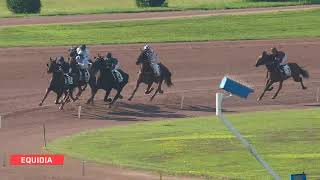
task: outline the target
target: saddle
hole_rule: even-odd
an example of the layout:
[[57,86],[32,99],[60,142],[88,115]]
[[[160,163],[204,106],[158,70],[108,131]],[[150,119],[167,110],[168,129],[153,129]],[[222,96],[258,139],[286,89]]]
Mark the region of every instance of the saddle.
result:
[[291,75],[291,70],[289,66],[290,65],[285,64],[287,65],[284,65],[280,66],[280,70],[281,68],[283,72],[282,72],[285,76],[290,77]]

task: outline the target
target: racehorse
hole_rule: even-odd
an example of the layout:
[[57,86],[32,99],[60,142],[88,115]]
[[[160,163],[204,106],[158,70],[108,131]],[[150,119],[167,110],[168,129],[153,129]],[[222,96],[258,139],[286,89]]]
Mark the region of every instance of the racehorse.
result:
[[77,47],[73,47],[69,49],[69,62],[71,70],[71,71],[70,75],[72,76],[74,84],[78,89],[78,92],[75,99],[76,100],[80,97],[83,91],[85,91],[85,90],[87,86],[87,82],[82,78],[81,80],[80,75],[80,68],[76,60],[77,53],[76,48],[77,50]]
[[[56,93],[57,95],[56,99],[55,104],[61,104],[59,108],[59,109],[63,109],[64,105],[69,99],[69,96],[70,94],[73,99],[71,92],[73,87],[65,85],[65,79],[64,74],[62,70],[58,64],[57,65],[56,58],[54,61],[51,57],[50,60],[48,64],[47,65],[47,73],[52,73],[52,78],[44,96],[39,106],[42,106],[49,93],[52,91]],[[60,101],[60,99],[63,94],[66,96]]]
[[166,85],[170,88],[173,84],[171,78],[172,75],[168,68],[164,65],[160,63],[159,65],[160,69],[160,77],[155,76],[151,67],[150,62],[148,62],[148,56],[146,52],[146,51],[141,50],[141,52],[136,62],[136,65],[140,65],[141,68],[139,72],[139,76],[137,81],[136,86],[132,94],[128,100],[131,101],[135,94],[141,83],[144,83],[148,85],[145,94],[149,94],[154,90],[152,87],[153,83],[157,83],[158,84],[158,88],[157,89],[151,98],[150,101],[152,101],[156,95],[158,93],[162,94],[163,93],[162,86],[163,81],[165,81]]
[[91,97],[87,100],[87,104],[93,103],[95,95],[99,89],[102,89],[106,91],[106,94],[104,100],[106,101],[108,98],[112,89],[115,89],[117,92],[116,96],[112,99],[109,105],[109,108],[113,105],[116,100],[121,97],[121,92],[123,89],[127,84],[129,80],[129,75],[123,71],[122,70],[118,70],[121,74],[123,78],[122,82],[118,82],[114,79],[114,75],[113,75],[111,66],[107,64],[105,60],[99,55],[95,60],[92,65],[90,71],[90,76],[89,85],[91,88]]
[[292,77],[295,82],[300,82],[302,89],[306,89],[308,88],[304,86],[302,77],[305,78],[309,78],[309,73],[301,67],[296,63],[288,63],[288,65],[291,71],[291,75],[289,76],[282,76],[280,71],[277,69],[277,65],[275,62],[274,57],[272,54],[268,54],[265,50],[257,61],[256,65],[255,66],[257,67],[261,65],[265,65],[267,69],[268,73],[267,74],[267,81],[263,92],[259,97],[257,100],[260,101],[264,95],[266,91],[270,91],[274,88],[272,86],[275,82],[279,82],[279,86],[277,91],[271,99],[275,99],[282,88],[283,81],[284,81]]

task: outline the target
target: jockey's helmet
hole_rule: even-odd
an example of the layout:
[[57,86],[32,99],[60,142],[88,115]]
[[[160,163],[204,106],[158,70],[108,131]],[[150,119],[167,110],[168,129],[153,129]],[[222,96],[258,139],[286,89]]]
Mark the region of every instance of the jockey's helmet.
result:
[[274,55],[275,54],[279,51],[274,47],[271,49],[271,51]]
[[57,63],[60,64],[62,64],[64,61],[64,57],[63,56],[59,56],[57,59]]
[[86,48],[86,45],[84,44],[82,45],[80,45],[80,48],[83,52]]
[[151,48],[151,46],[147,44],[142,48],[145,50],[150,50]]
[[112,57],[112,53],[110,52],[108,52],[106,56],[107,58],[111,58]]

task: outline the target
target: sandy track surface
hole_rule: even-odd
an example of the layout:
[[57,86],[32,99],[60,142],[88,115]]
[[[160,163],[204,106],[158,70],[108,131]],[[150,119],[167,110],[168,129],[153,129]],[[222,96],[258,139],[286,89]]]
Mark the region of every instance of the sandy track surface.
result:
[[169,19],[191,17],[197,17],[214,16],[221,15],[244,14],[260,13],[298,10],[316,9],[320,8],[320,5],[306,5],[302,6],[293,6],[281,7],[259,8],[240,9],[218,10],[211,10],[203,11],[199,10],[189,11],[183,11],[161,12],[152,12],[130,13],[124,13],[104,14],[82,15],[55,16],[40,16],[28,17],[20,18],[22,17],[14,18],[0,18],[0,26],[26,25],[39,24],[64,24],[77,23],[100,22],[116,22],[132,20],[160,19]]
[[[125,99],[118,102],[114,109],[108,109],[102,101],[103,92],[98,93],[95,106],[87,106],[83,103],[89,96],[89,88],[80,101],[66,106],[65,110],[61,111],[52,103],[55,95],[51,94],[44,107],[39,108],[37,105],[41,99],[47,86],[50,76],[44,73],[47,61],[50,56],[65,55],[68,47],[60,47],[6,48],[0,49],[0,80],[1,84],[0,93],[0,112],[3,116],[4,128],[0,129],[0,162],[2,162],[4,152],[8,155],[16,153],[47,153],[43,149],[42,123],[46,124],[49,142],[53,139],[86,130],[101,127],[111,127],[115,125],[124,125],[132,123],[157,120],[163,118],[175,118],[214,115],[215,95],[219,81],[224,75],[228,74],[252,85],[255,89],[255,93],[246,100],[241,100],[235,97],[226,100],[224,104],[225,111],[232,112],[297,108],[307,108],[315,105],[315,96],[317,89],[320,85],[320,66],[318,56],[320,39],[302,39],[300,40],[245,41],[219,42],[179,43],[154,44],[155,49],[159,52],[160,59],[173,71],[173,81],[175,85],[171,89],[166,88],[163,95],[156,97],[155,102],[148,102],[149,97],[143,94],[145,86],[141,86],[136,98],[131,103]],[[136,171],[105,165],[99,165],[91,162],[87,163],[86,177],[81,176],[81,160],[67,158],[65,166],[49,167],[19,167],[9,166],[0,168],[1,179],[7,180],[31,179],[29,180],[48,179],[78,180],[87,179],[160,179],[158,174]],[[265,78],[265,67],[255,68],[254,64],[259,54],[273,46],[276,46],[289,53],[289,62],[297,62],[303,66],[310,72],[311,78],[304,82],[308,89],[303,91],[299,84],[290,80],[285,82],[283,89],[276,100],[271,100],[271,96],[274,92],[268,93],[263,101],[258,103],[256,99],[262,88]],[[138,68],[135,63],[141,44],[127,45],[90,46],[92,55],[112,51],[119,59],[124,70],[130,74],[130,83],[125,89],[123,94],[127,98],[133,89],[137,75]],[[84,107],[81,120],[77,119],[77,108],[79,104]],[[181,96],[185,96],[183,110],[180,109]],[[173,177],[165,179],[176,179]],[[187,179],[179,177],[178,179]]]

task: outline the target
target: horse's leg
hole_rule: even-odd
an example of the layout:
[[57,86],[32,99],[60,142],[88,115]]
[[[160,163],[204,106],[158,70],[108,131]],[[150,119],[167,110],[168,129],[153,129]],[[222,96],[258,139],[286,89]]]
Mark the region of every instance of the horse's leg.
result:
[[64,92],[64,96],[63,101],[65,101],[65,103],[71,102],[70,101],[69,97],[70,99],[70,97],[73,93],[72,89],[68,89],[70,90]]
[[112,89],[108,90],[106,90],[106,93],[104,98],[104,102],[112,102],[112,98],[108,98],[110,94]]
[[57,95],[55,102],[55,104],[60,104],[59,99],[60,101],[60,99],[63,94],[63,90],[62,92],[58,92]]
[[147,90],[146,88],[145,94],[150,94],[154,89],[153,87],[152,89],[153,82],[150,82],[148,85]]
[[140,85],[142,77],[141,79],[141,75],[139,75],[139,78],[138,78],[136,86],[132,94],[129,98],[128,100],[131,101],[134,96]]
[[93,88],[92,90],[91,88],[91,97],[88,99],[86,103],[88,104],[92,103],[90,104],[93,104],[93,101],[96,94],[98,90],[97,88]]
[[[267,84],[272,80],[268,79],[267,78],[265,85],[266,88]],[[273,87],[270,87],[266,90],[268,91],[272,91],[273,89]],[[268,73],[268,72],[267,71],[267,73]],[[267,74],[267,76],[268,76],[268,75]]]
[[265,93],[270,87],[274,82],[271,80],[270,80],[265,87],[264,90],[257,100],[258,101],[260,101],[264,95]]
[[162,94],[164,93],[162,89],[162,85],[163,81],[162,79],[159,83],[158,90],[159,88],[159,93]]
[[[109,108],[111,108],[111,106],[115,103],[113,102],[117,102],[115,101],[120,98],[121,94],[123,88],[119,88],[121,89],[117,89],[117,93],[115,97],[114,97],[112,101],[109,105]],[[110,91],[111,91],[111,90],[110,89]]]
[[295,82],[300,82],[300,83],[302,87],[303,90],[304,88],[304,90],[308,88],[306,87],[305,87],[303,83],[303,79],[299,76],[295,77],[293,77]]
[[161,90],[162,92],[161,88],[163,81],[164,80],[160,81],[157,89],[152,97],[151,97],[150,101],[152,101],[158,92],[159,93]]
[[282,88],[283,81],[280,81],[279,84],[279,86],[277,91],[273,97],[271,98],[274,99],[278,96],[278,94]]
[[70,94],[68,94],[72,91],[68,91],[67,93],[66,91],[66,94],[63,100],[62,101],[60,106],[59,109],[62,110],[64,106],[69,99],[70,98]]
[[47,97],[50,91],[51,91],[48,87],[48,89],[46,89],[46,92],[41,102],[40,104],[39,102],[39,106],[42,106],[43,104],[43,103]]

